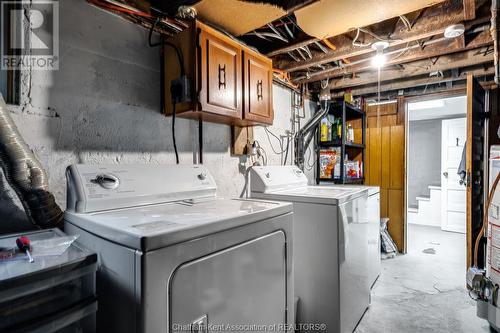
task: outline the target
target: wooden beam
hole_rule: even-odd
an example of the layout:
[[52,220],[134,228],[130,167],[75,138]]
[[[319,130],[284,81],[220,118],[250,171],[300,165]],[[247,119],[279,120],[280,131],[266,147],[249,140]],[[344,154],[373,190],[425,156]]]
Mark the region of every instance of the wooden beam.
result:
[[463,0],[463,4],[464,20],[471,20],[475,19],[476,13],[476,5],[475,0]]
[[[485,64],[493,62],[493,55],[491,54],[485,56],[474,50],[441,57],[434,63],[430,65],[428,61],[420,61],[412,63],[412,66],[404,69],[385,69],[381,71],[381,82],[392,81],[409,77],[425,75],[437,71],[445,71],[457,68],[461,68]],[[330,80],[329,88],[335,90],[352,87],[373,84],[378,82],[378,75],[376,70],[357,74],[355,78],[342,78],[334,81]]]
[[[436,42],[421,49],[419,45],[414,45],[408,48],[409,52],[403,56],[398,55],[399,50],[390,52],[397,55],[392,59],[389,59],[386,66],[401,64],[429,58],[433,58],[452,53],[480,48],[488,45],[492,45],[493,41],[489,30],[484,30],[465,46],[463,38],[449,39],[443,38]],[[309,77],[295,81],[299,83],[308,83],[334,77],[344,76],[351,73],[357,73],[373,69],[370,62],[370,58],[368,57],[363,59],[341,67],[336,67],[323,70],[313,73],[311,73]]]
[[[428,77],[416,79],[412,79],[399,82],[384,84],[380,87],[381,92],[384,92],[398,90],[427,85],[465,80],[469,74],[476,76],[486,76],[494,74],[494,69],[491,68],[486,70],[482,69],[471,70],[462,72],[459,76],[453,77]],[[366,88],[354,89],[352,91],[353,95],[360,96],[378,93],[378,86],[371,86]],[[331,95],[335,98],[343,96],[343,92],[339,92]]]
[[308,46],[316,42],[320,42],[320,39],[316,38],[312,38],[296,43],[292,44],[282,48],[278,49],[275,50],[266,54],[266,56],[271,57],[273,57],[277,55],[286,53],[291,52],[299,48],[306,46]]

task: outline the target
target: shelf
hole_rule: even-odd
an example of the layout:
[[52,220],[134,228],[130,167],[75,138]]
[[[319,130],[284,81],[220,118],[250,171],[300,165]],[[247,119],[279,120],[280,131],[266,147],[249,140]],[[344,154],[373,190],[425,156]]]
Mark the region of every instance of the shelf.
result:
[[[320,147],[341,147],[342,145],[342,141],[340,140],[337,140],[333,141],[320,141],[319,144]],[[364,149],[366,145],[362,144],[353,142],[346,142],[345,145],[345,147],[355,148]]]
[[352,184],[361,183],[361,185],[364,181],[364,178],[348,178],[344,180],[344,184]]
[[362,111],[362,110],[355,106],[349,103],[345,102],[332,102],[331,108],[329,112],[331,114],[338,116],[342,114],[344,104],[345,106],[345,113],[346,121],[354,120],[356,119],[360,119],[365,116],[365,112]]
[[364,178],[348,178],[343,180],[339,178],[331,179],[333,178],[327,179],[319,178],[319,181],[322,182],[329,182],[339,184],[363,184],[364,182]]
[[364,178],[350,178],[344,177],[326,179],[322,179],[318,176],[321,172],[322,168],[330,167],[334,161],[332,158],[333,154],[324,154],[324,159],[320,160],[322,150],[327,152],[328,148],[333,148],[337,153],[336,163],[340,163],[340,175],[345,175],[347,166],[344,160],[351,158],[362,163],[361,175],[364,173],[364,169],[366,142],[366,113],[354,105],[344,102],[330,102],[329,114],[340,120],[340,124],[343,130],[347,127],[347,122],[353,120],[360,120],[361,124],[361,139],[356,142],[346,142],[343,140],[345,137],[334,140],[320,142],[321,134],[321,123],[318,130],[315,141],[315,148],[317,156],[316,165],[316,183],[325,182],[339,184],[364,184]]

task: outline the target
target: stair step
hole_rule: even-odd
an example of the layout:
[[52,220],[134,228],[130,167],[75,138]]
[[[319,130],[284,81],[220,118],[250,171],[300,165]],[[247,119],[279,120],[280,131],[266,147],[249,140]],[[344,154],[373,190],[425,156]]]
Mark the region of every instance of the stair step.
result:
[[430,196],[419,196],[415,198],[418,200],[416,201],[430,201]]
[[434,185],[430,185],[427,187],[431,190],[441,190],[441,186]]
[[416,207],[408,207],[408,213],[418,213],[418,208]]

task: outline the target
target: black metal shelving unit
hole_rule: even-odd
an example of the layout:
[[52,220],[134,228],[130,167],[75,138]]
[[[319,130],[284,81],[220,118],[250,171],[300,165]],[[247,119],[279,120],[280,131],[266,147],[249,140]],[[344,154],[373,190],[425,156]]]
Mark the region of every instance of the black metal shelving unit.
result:
[[[321,130],[319,125],[315,141],[316,149],[316,183],[325,182],[330,182],[338,184],[364,184],[364,177],[356,178],[350,178],[345,176],[345,155],[351,153],[361,154],[362,168],[362,175],[364,176],[366,135],[366,114],[359,108],[347,102],[335,102],[331,101],[329,114],[334,116],[336,118],[341,118],[342,131],[340,139],[329,141],[320,141]],[[333,171],[332,174],[332,178],[320,178],[320,150],[327,148],[337,148],[340,147],[340,178],[333,178]],[[348,121],[360,119],[362,120],[362,142],[360,143],[346,141],[346,130]]]

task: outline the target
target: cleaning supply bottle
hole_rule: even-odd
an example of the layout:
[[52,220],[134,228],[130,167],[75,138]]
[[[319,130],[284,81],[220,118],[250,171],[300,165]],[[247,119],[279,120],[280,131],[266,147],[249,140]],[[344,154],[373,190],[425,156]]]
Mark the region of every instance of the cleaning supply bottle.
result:
[[337,139],[337,127],[338,119],[334,117],[331,126],[331,140],[334,141]]
[[325,118],[323,118],[321,122],[320,129],[320,141],[324,142],[327,141],[328,141],[328,120]]
[[348,125],[347,134],[347,140],[351,142],[355,141],[354,140],[354,130],[351,124]]

